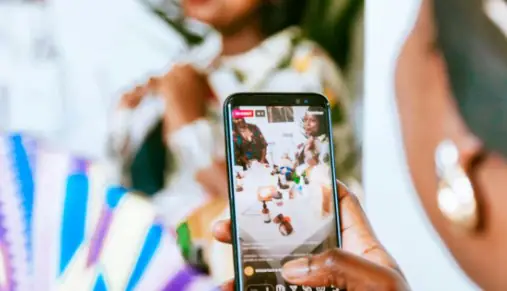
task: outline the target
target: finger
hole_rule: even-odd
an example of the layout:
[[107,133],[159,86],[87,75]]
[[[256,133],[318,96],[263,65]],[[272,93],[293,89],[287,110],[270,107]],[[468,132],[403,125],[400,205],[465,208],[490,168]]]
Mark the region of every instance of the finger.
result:
[[129,97],[131,98],[130,101],[135,106],[137,106],[142,98],[148,93],[148,91],[146,85],[141,85],[143,86],[136,86],[136,87],[133,91],[131,96]]
[[395,285],[404,280],[392,269],[379,266],[365,259],[339,249],[336,249],[311,257],[304,258],[288,262],[283,266],[282,275],[290,284],[304,285],[312,287],[326,286],[332,286],[349,290],[370,290],[368,287],[376,287],[371,290],[403,290],[401,289],[388,289],[378,288],[384,285]]
[[142,94],[143,96],[145,89],[144,91],[144,86],[139,85],[134,88],[133,93],[134,98],[139,98]]
[[123,94],[118,105],[119,108],[129,107],[129,104],[132,97],[131,98],[132,93],[130,92],[126,92],[128,93]]
[[157,92],[159,90],[160,82],[161,84],[161,79],[156,77],[151,77],[148,81],[146,86],[147,88],[147,90]]
[[232,241],[231,228],[231,223],[229,219],[225,220],[222,220],[217,222],[213,227],[212,232],[214,237],[219,241],[225,243],[231,243]]
[[229,281],[225,283],[221,286],[221,290],[224,291],[234,291],[235,287],[234,289],[234,281],[232,280],[230,281]]
[[133,90],[123,95],[119,104],[118,105],[119,108],[127,108],[132,109],[136,107],[137,107],[138,103],[139,103],[137,98],[138,98],[136,94],[137,94],[135,90]]
[[342,248],[347,251],[360,256],[368,260],[381,265],[393,268],[398,269],[398,265],[395,261],[384,248],[375,235],[368,219],[362,208],[360,203],[356,196],[350,192],[344,184],[338,181],[339,199],[342,237]]

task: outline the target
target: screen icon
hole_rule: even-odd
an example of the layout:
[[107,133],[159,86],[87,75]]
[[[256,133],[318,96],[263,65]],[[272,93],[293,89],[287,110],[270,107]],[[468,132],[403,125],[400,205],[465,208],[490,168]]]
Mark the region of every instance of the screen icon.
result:
[[290,286],[289,286],[291,290],[292,291],[297,291],[298,290],[298,286],[292,285]]
[[277,285],[276,287],[276,291],[285,291],[286,290],[285,286],[281,285]]
[[248,266],[244,268],[244,274],[249,277],[253,275],[254,273],[254,269],[250,266]]
[[237,118],[249,118],[254,116],[254,111],[252,110],[244,110],[236,109],[232,111],[232,117],[236,119]]
[[248,286],[247,291],[274,291],[274,289],[272,285],[250,285],[252,286]]
[[266,117],[266,111],[264,110],[255,110],[255,116],[258,117]]
[[303,291],[312,291],[312,288],[307,286],[303,286],[302,289],[303,287]]

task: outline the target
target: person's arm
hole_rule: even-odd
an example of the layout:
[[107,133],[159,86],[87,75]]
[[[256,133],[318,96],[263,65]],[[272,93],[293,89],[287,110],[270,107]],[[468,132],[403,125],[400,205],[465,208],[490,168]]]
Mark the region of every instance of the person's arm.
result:
[[260,133],[260,138],[262,146],[261,154],[262,160],[260,161],[267,164],[268,163],[267,158],[267,147],[268,145],[262,133]]
[[186,64],[177,64],[167,74],[158,78],[152,78],[149,82],[150,88],[164,99],[165,104],[164,115],[165,139],[170,150],[177,161],[177,172],[194,174],[201,169],[210,167],[214,158],[216,158],[218,150],[224,150],[217,148],[217,139],[220,143],[222,138],[216,138],[223,134],[208,120],[208,107],[215,97],[213,90],[210,86],[205,74],[196,70],[193,66]]
[[[167,143],[175,159],[176,169],[171,175],[167,181],[167,186],[159,192],[153,196],[154,203],[162,215],[164,221],[169,224],[174,226],[183,221],[196,210],[208,203],[213,196],[221,194],[223,192],[217,192],[214,188],[203,185],[199,179],[200,173],[214,167],[215,163],[224,161],[222,139],[216,137],[221,135],[219,128],[212,125],[208,120],[200,119],[182,127],[168,137]],[[226,175],[225,167],[223,173],[214,171],[214,175]],[[192,193],[190,196],[183,193]],[[217,152],[221,150],[222,156]],[[210,179],[214,181],[219,179]]]
[[261,151],[261,156],[262,158],[261,163],[263,163],[267,164],[268,163],[267,158],[267,147],[264,147]]
[[239,166],[246,167],[248,164],[248,160],[241,148],[241,146],[239,145],[241,138],[238,133],[233,133],[234,153],[235,159]]
[[264,136],[258,126],[254,125],[253,124],[253,129],[254,135],[258,140],[262,148],[261,151],[261,161],[259,162],[266,163],[267,163],[267,147],[268,145],[266,141]]
[[304,149],[305,145],[303,144],[299,144],[297,148],[297,152],[295,154],[295,161],[293,167],[293,169],[295,169],[299,166],[304,163]]

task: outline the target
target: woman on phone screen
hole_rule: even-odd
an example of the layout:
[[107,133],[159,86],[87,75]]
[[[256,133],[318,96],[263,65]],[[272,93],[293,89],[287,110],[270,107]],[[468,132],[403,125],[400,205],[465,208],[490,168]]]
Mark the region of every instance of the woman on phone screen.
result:
[[309,166],[314,166],[318,164],[328,162],[330,157],[328,149],[329,140],[327,134],[327,128],[325,128],[327,121],[322,108],[316,107],[309,107],[303,119],[303,129],[306,140],[304,143],[298,146],[298,151],[296,155],[296,167],[305,164]]

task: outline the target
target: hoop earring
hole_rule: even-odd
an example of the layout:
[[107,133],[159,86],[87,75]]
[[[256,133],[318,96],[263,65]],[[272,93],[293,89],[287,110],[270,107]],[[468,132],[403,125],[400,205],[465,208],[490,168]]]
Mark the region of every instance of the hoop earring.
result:
[[449,221],[458,229],[468,231],[475,231],[479,225],[479,207],[475,191],[471,180],[463,166],[460,164],[458,148],[454,142],[450,140],[443,140],[437,147],[435,153],[435,159],[437,176],[439,180],[437,193],[438,207],[443,216]]

